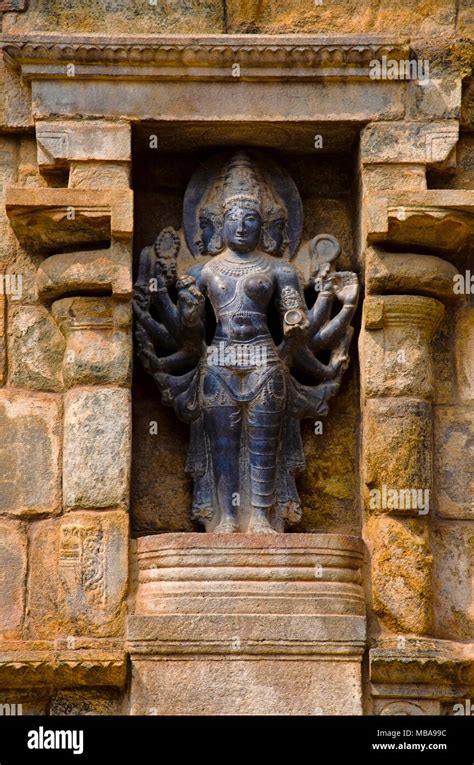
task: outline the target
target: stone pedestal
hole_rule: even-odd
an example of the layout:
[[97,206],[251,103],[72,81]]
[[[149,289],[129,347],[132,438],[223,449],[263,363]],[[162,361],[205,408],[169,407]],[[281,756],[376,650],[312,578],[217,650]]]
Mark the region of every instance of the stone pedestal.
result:
[[129,647],[132,664],[131,714],[295,714],[362,714],[361,659],[365,644],[365,605],[361,583],[362,543],[355,537],[336,534],[220,535],[173,533],[140,538],[137,545],[138,581],[135,593],[135,613],[129,617]]

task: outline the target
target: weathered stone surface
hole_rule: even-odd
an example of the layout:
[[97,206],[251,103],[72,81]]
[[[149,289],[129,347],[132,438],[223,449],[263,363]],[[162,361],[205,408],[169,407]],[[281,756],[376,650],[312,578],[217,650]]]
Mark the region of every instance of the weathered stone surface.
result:
[[113,187],[121,187],[128,188],[130,184],[130,163],[126,162],[121,163],[85,161],[87,162],[71,162],[69,177],[69,188],[86,188],[97,189]]
[[458,519],[474,519],[474,411],[466,407],[440,406],[435,408],[435,466],[437,489],[437,513],[443,517]]
[[406,636],[378,636],[375,646],[369,651],[370,672],[372,683],[376,684],[377,695],[395,695],[393,691],[406,698],[410,696],[419,697],[421,689],[429,696],[443,696],[455,698],[459,692],[467,691],[474,686],[474,653],[472,643],[441,640],[433,638]]
[[388,243],[391,249],[407,250],[416,248],[452,256],[468,245],[472,234],[472,216],[471,211],[474,204],[474,190],[444,189],[428,189],[427,191],[393,192],[384,195],[374,192],[366,195],[365,203],[366,215],[364,230],[370,242],[380,243],[386,247]]
[[[6,349],[5,326],[5,316],[6,300],[4,295],[0,294],[0,385],[4,385],[6,374]],[[4,274],[0,274],[0,278],[2,278]]]
[[33,119],[31,113],[31,91],[27,84],[23,81],[17,72],[13,72],[7,67],[3,58],[0,58],[0,127],[9,129],[28,128],[33,127]]
[[52,313],[67,340],[62,371],[65,386],[105,383],[127,384],[130,380],[132,348],[131,329],[131,308],[129,304],[102,297],[98,298],[76,297],[55,301],[52,305]]
[[436,715],[440,715],[440,702],[435,700],[417,699],[388,699],[375,699],[373,712],[377,715],[400,716]]
[[433,529],[432,542],[434,563],[433,570],[433,587],[435,611],[435,634],[442,638],[465,640],[471,641],[474,631],[474,608],[473,591],[474,569],[474,526],[473,522],[447,521],[438,521]]
[[[192,531],[197,529],[191,520],[189,511],[192,501],[192,482],[185,472],[188,433],[186,427],[175,418],[173,411],[159,402],[153,381],[145,379],[143,374],[137,381],[134,391],[133,422],[132,473],[131,495],[132,521],[135,532],[142,534],[147,534],[171,531]],[[172,470],[166,468],[170,465],[174,466]]]
[[65,247],[69,248],[86,244],[99,246],[113,238],[130,240],[133,229],[133,192],[129,189],[108,189],[34,188],[8,187],[5,202],[9,218],[16,235],[22,246],[33,252],[45,252]]
[[428,538],[425,524],[421,520],[371,516],[365,526],[365,536],[371,557],[372,607],[385,628],[394,632],[422,635],[429,633],[432,621],[432,557],[429,549]]
[[189,660],[172,661],[132,660],[131,714],[164,715],[176,714],[181,715],[237,714],[246,715],[321,715],[336,714],[347,715],[362,714],[361,700],[360,667],[359,662],[348,659],[334,662],[310,660],[286,661],[266,659],[230,661],[194,657]]
[[334,34],[338,32],[385,32],[390,30],[399,34],[415,33],[420,36],[428,36],[433,33],[440,39],[454,31],[455,18],[455,6],[450,0],[431,0],[424,4],[394,6],[387,0],[357,4],[350,0],[340,0],[337,5],[308,3],[303,0],[284,0],[275,4],[272,0],[228,0],[227,4],[230,32],[249,32],[290,33],[313,32]]
[[4,22],[4,32],[19,34],[36,30],[52,32],[78,30],[84,33],[99,32],[103,35],[121,35],[153,33],[175,33],[194,32],[198,29],[200,34],[223,32],[223,8],[221,0],[180,0],[174,3],[146,2],[138,4],[133,0],[89,0],[87,7],[79,8],[68,0],[53,0],[46,6],[39,0],[30,0],[28,11],[24,14],[7,16]]
[[129,490],[131,429],[130,392],[124,388],[75,388],[67,393],[65,401],[64,445],[63,456],[63,480],[64,504],[67,509],[80,508],[102,508],[118,506],[127,507]]
[[13,691],[3,689],[1,693],[2,700],[0,706],[2,709],[2,716],[26,716],[39,715],[43,716],[48,714],[50,696],[47,689],[34,691],[18,689]]
[[358,571],[362,561],[360,541],[355,537],[332,534],[250,535],[242,534],[218,535],[166,534],[140,538],[137,543],[139,576],[137,613],[129,618],[128,633],[132,662],[131,714],[233,714],[361,714],[359,689],[361,653],[365,642],[365,613]]
[[367,329],[361,333],[360,344],[362,387],[366,397],[387,396],[410,396],[429,399],[433,398],[433,380],[432,357],[430,342],[443,317],[444,307],[440,302],[431,298],[411,295],[387,295],[382,297],[367,298],[364,304],[364,325]]
[[458,393],[461,401],[467,403],[474,402],[474,305],[467,305],[457,312],[455,319],[455,361],[457,385]]
[[40,121],[36,122],[36,132],[38,159],[39,166],[46,169],[62,165],[70,161],[88,162],[92,160],[124,162],[128,162],[131,158],[131,132],[129,123],[119,122],[77,120],[56,122]]
[[337,529],[351,534],[360,528],[355,507],[356,502],[355,467],[357,460],[356,420],[347,414],[347,404],[337,401],[335,405],[333,414],[322,422],[322,434],[314,421],[303,423],[302,430],[306,462],[306,468],[298,483],[303,509],[303,516],[297,530],[314,532],[326,529],[330,531]]
[[41,298],[45,300],[51,300],[65,294],[77,292],[105,292],[109,291],[113,294],[125,297],[131,295],[131,255],[129,249],[124,243],[114,242],[109,249],[94,250],[68,253],[53,255],[45,259],[38,268],[37,277],[38,291]]
[[25,606],[27,565],[27,532],[25,524],[11,519],[0,519],[0,633],[2,640],[20,638],[23,625]]
[[453,330],[455,323],[454,316],[457,308],[456,303],[446,305],[445,316],[434,337],[431,345],[432,351],[434,378],[434,404],[450,404],[455,403],[455,382],[453,372],[452,354]]
[[432,434],[431,407],[427,402],[390,398],[388,399],[371,399],[367,401],[364,413],[363,438],[364,452],[363,460],[365,489],[364,496],[366,509],[373,513],[388,513],[398,515],[427,515],[432,509]]
[[60,455],[61,403],[57,396],[49,395],[21,394],[5,389],[0,392],[0,454],[1,476],[0,512],[26,516],[60,512],[61,507]]
[[[103,637],[120,636],[124,629],[125,597],[127,584],[128,532],[128,522],[126,513],[119,511],[104,512],[78,512],[59,519],[40,521],[33,526],[31,537],[30,573],[26,627],[26,638],[54,640],[60,637],[89,636]],[[45,571],[50,573],[49,587],[44,586]]]
[[42,306],[27,306],[21,305],[14,307],[14,303],[9,315],[8,329],[9,379],[10,385],[17,387],[48,391],[60,391],[62,387],[62,379],[61,368],[65,346],[65,340],[47,309]]
[[392,191],[395,187],[396,189],[417,190],[423,190],[427,188],[426,175],[426,166],[421,163],[419,164],[369,164],[364,167],[362,177],[364,190],[368,192],[379,191]]
[[432,47],[422,48],[414,45],[418,60],[429,60],[429,77],[420,83],[413,79],[408,83],[407,92],[407,119],[414,119],[452,120],[458,118],[461,104],[462,88],[462,81],[461,74],[453,67],[447,68],[444,61],[440,61]]
[[453,288],[454,283],[453,278],[458,272],[454,265],[440,258],[428,255],[412,254],[405,253],[401,254],[386,253],[370,247],[366,253],[367,285],[368,293],[375,294],[396,293],[407,294],[414,293],[451,301],[458,298],[455,294]]
[[425,122],[378,123],[365,127],[361,135],[361,158],[363,163],[432,163],[439,163],[444,162],[455,146],[459,135],[459,127],[457,122],[444,120],[439,122]]
[[121,713],[123,703],[122,696],[118,690],[108,689],[99,690],[85,688],[87,689],[69,690],[63,690],[53,695],[51,702],[49,713],[54,716],[89,715],[117,715]]
[[474,162],[473,158],[474,152],[474,136],[470,133],[462,133],[456,146],[456,167],[450,173],[437,173],[432,175],[437,188],[460,189],[470,189],[474,188]]
[[48,184],[45,178],[39,172],[37,157],[37,153],[36,142],[32,136],[22,136],[19,143],[17,184],[24,188],[46,188]]
[[[302,82],[288,90],[284,83],[270,81],[259,84],[257,93],[253,83],[233,77],[229,58],[221,81],[202,82],[198,81],[158,82],[147,80],[135,81],[132,90],[128,81],[120,79],[112,89],[109,83],[98,80],[88,82],[86,89],[66,76],[63,80],[36,81],[34,88],[34,109],[38,117],[49,118],[54,111],[69,120],[81,110],[88,118],[163,120],[201,120],[205,117],[206,121],[233,120],[241,122],[284,121],[313,121],[315,117],[327,121],[349,120],[371,121],[377,119],[402,119],[404,114],[404,85],[394,81],[380,81],[371,92],[371,97],[367,100],[367,84],[354,80],[350,82],[334,82],[329,90],[326,82]],[[203,99],[207,102],[205,114],[194,106]]]
[[[10,185],[16,182],[17,172],[18,148],[18,139],[12,136],[1,135],[0,138],[0,232],[2,243],[0,254],[1,271],[3,272],[7,265],[13,262],[17,248],[17,242],[5,211],[6,188]],[[2,63],[0,58],[0,68]],[[0,104],[2,100],[0,97]]]

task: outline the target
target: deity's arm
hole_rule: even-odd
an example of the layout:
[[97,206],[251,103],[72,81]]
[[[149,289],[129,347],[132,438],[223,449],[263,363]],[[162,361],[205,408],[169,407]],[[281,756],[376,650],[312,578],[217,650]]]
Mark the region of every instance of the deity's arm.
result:
[[332,319],[328,321],[313,335],[310,345],[311,349],[316,352],[332,347],[344,336],[351,322],[357,306],[359,290],[358,282],[356,274],[348,273],[343,275],[347,282],[344,286],[335,284],[335,293],[342,306],[337,314]]
[[133,308],[136,319],[146,331],[150,339],[155,347],[160,347],[170,351],[177,350],[178,346],[176,341],[170,334],[164,325],[154,319],[148,311],[142,308],[139,301],[134,299],[132,303]]
[[276,281],[275,300],[282,322],[283,332],[286,337],[295,336],[302,336],[306,335],[309,327],[308,310],[305,301],[303,292],[296,272],[290,264],[282,263],[277,266],[275,270]]
[[329,318],[335,297],[334,293],[329,289],[324,289],[319,292],[316,300],[309,312],[309,317],[311,332],[315,333]]

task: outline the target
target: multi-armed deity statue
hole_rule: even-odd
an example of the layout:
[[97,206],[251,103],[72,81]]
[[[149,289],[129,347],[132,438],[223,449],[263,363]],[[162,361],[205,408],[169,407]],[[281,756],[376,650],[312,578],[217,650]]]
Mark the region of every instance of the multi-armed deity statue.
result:
[[202,521],[207,531],[266,533],[284,531],[285,523],[296,523],[302,514],[294,476],[305,468],[299,421],[304,418],[320,419],[328,413],[328,400],[337,393],[349,359],[347,353],[353,330],[350,325],[358,298],[358,278],[353,272],[336,272],[334,262],[341,250],[335,238],[323,234],[300,246],[303,212],[298,191],[291,177],[272,160],[256,153],[240,151],[230,156],[219,155],[200,168],[190,181],[184,200],[183,226],[186,245],[179,233],[170,228],[161,232],[153,246],[142,250],[134,297],[138,354],[145,369],[154,377],[165,403],[173,406],[177,416],[191,425],[187,469],[194,479],[193,517]]

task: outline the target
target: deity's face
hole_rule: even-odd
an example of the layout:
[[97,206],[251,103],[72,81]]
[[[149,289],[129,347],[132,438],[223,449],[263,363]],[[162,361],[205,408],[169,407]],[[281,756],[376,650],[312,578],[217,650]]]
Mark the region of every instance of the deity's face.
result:
[[258,211],[238,206],[234,206],[225,214],[224,223],[224,240],[226,244],[231,250],[241,253],[246,253],[251,252],[257,248],[260,242],[262,223],[261,217]]
[[200,237],[196,242],[201,255],[207,254],[209,250],[209,245],[214,235],[215,229],[214,223],[210,217],[204,214],[199,217],[200,231],[201,229]]
[[272,253],[281,256],[286,236],[286,222],[284,216],[279,216],[270,221],[268,228],[268,232],[272,241],[271,243],[272,247]]

